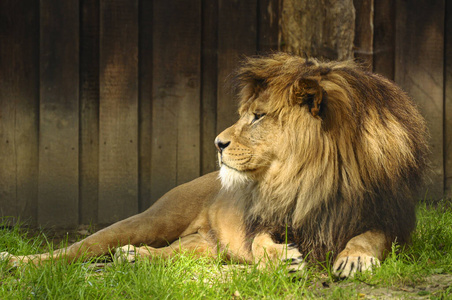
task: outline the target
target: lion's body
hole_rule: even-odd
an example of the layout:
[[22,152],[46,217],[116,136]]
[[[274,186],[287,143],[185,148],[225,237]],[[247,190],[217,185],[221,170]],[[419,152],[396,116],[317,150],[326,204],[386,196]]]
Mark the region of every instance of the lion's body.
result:
[[[236,77],[240,100],[240,120],[219,135],[216,140],[221,168],[219,173],[209,174],[172,190],[145,212],[113,225],[64,250],[53,254],[73,259],[85,250],[92,255],[102,254],[119,245],[148,245],[134,250],[142,256],[171,255],[179,248],[195,250],[202,255],[216,255],[221,251],[234,260],[253,263],[279,259],[284,255],[300,264],[299,252],[314,260],[324,260],[329,251],[336,258],[335,271],[338,275],[350,276],[357,270],[369,268],[384,256],[392,241],[407,242],[415,224],[415,206],[416,188],[420,185],[425,167],[426,145],[426,129],[422,117],[403,91],[386,79],[364,71],[351,63],[323,63],[285,54],[276,54],[266,57],[248,59],[238,71]],[[10,261],[48,259],[46,255],[13,257]],[[299,247],[285,246],[286,242],[296,243]],[[173,246],[163,247],[173,242]]]

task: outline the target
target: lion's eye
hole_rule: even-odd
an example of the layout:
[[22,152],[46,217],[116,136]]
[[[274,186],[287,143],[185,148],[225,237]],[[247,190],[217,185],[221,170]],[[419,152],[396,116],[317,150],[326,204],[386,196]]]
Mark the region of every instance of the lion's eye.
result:
[[259,120],[265,116],[265,113],[254,113],[254,117],[252,121],[252,123],[253,123]]

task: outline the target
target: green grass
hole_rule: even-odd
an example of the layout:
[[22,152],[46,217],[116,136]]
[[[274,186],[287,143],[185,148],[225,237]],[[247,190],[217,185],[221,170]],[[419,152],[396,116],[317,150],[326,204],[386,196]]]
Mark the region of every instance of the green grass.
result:
[[[9,268],[5,262],[0,262],[0,299],[126,299],[130,298],[149,299],[290,299],[298,298],[355,299],[394,297],[411,299],[415,296],[430,299],[452,299],[452,216],[452,208],[447,202],[438,204],[436,208],[427,208],[426,204],[419,205],[417,230],[413,234],[412,244],[404,249],[394,245],[393,250],[379,268],[371,272],[361,274],[352,280],[338,281],[333,278],[327,267],[312,266],[307,272],[306,276],[297,277],[288,275],[283,265],[272,271],[261,271],[252,266],[224,265],[220,260],[198,259],[192,258],[189,253],[182,254],[170,260],[140,260],[133,264],[114,264],[101,269],[92,268],[92,264],[79,262],[71,264],[61,262],[47,263],[38,267],[27,265],[14,269]],[[21,226],[0,230],[0,251],[8,251],[15,254],[27,254],[46,251],[53,248],[52,243],[47,242],[45,235],[41,233],[30,238]]]

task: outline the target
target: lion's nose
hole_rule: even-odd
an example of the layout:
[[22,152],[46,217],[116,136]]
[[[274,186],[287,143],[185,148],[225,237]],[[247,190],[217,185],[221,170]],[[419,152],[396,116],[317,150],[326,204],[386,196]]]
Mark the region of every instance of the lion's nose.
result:
[[224,142],[219,139],[218,137],[215,141],[215,145],[219,153],[223,153],[221,152],[230,145],[230,141]]

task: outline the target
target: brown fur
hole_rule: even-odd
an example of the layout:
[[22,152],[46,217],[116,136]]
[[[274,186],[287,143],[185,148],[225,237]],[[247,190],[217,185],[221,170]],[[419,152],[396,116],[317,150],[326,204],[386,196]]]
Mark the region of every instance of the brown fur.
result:
[[[235,75],[240,102],[238,122],[221,133],[216,139],[221,169],[219,173],[209,174],[170,191],[145,212],[115,224],[69,247],[50,254],[23,256],[14,256],[4,253],[12,264],[21,260],[37,262],[53,258],[75,259],[83,253],[88,256],[101,255],[118,246],[130,244],[136,246],[146,244],[129,253],[130,246],[121,247],[116,251],[130,261],[137,255],[170,257],[181,249],[192,250],[201,255],[215,256],[223,250],[226,258],[251,263],[258,263],[288,259],[293,262],[291,266],[304,266],[299,253],[316,260],[324,260],[330,250],[336,258],[333,271],[339,276],[352,276],[358,270],[369,269],[380,260],[392,241],[407,242],[415,224],[415,201],[426,163],[426,127],[420,114],[404,92],[385,78],[364,71],[351,62],[321,62],[279,53],[264,57],[248,58]],[[296,242],[298,246],[286,245],[285,241]]]

